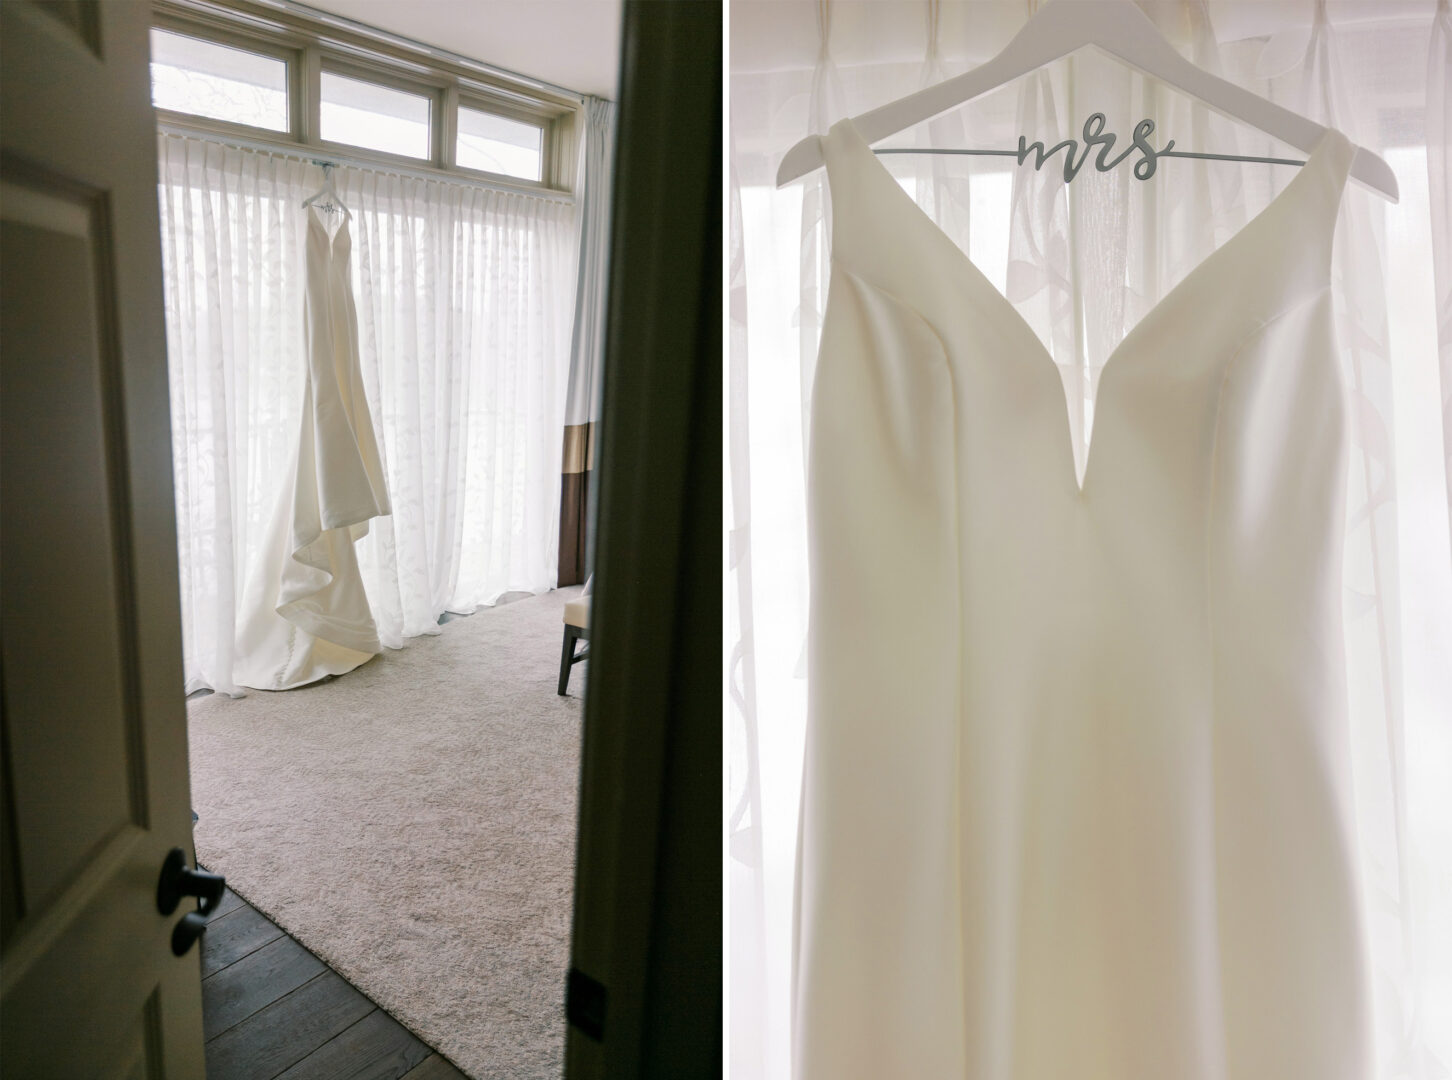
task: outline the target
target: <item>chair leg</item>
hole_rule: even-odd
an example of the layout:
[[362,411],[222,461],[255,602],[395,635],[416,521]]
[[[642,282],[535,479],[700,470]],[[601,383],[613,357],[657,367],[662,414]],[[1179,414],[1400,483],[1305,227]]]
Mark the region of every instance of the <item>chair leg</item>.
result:
[[573,663],[575,644],[579,629],[567,624],[564,629],[564,634],[561,664],[558,686],[558,695],[566,696],[570,674]]

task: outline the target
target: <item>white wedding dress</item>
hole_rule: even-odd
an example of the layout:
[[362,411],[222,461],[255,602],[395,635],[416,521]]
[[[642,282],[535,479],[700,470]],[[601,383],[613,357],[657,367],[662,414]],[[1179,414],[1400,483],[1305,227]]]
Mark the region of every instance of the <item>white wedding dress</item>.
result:
[[357,319],[349,272],[351,240],[346,218],[331,235],[316,204],[308,209],[305,315],[309,366],[296,456],[281,488],[261,552],[247,584],[237,639],[236,682],[259,689],[284,690],[352,670],[382,651],[353,546],[368,530],[368,520],[391,512],[381,461],[361,377],[357,337]]
[[1329,286],[1332,238],[1353,145],[1332,130],[1273,203],[1184,279],[1115,348],[1103,369],[1083,485],[1077,482],[1063,382],[1047,351],[1012,306],[899,187],[849,122],[823,138],[833,209],[832,275],[812,399],[809,460],[810,618],[808,726],[798,852],[793,994],[795,1080],[1370,1080],[1369,991],[1351,812],[1340,587],[1346,433]]

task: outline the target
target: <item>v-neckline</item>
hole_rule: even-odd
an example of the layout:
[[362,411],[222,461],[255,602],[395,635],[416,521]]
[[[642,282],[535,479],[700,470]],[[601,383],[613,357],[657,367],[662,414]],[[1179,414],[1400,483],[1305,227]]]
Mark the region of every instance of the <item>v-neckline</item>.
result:
[[310,203],[308,207],[310,223],[318,227],[325,239],[330,256],[335,249],[337,237],[347,228],[349,220],[347,214],[343,215],[336,229],[330,231],[321,216],[323,212],[317,203]]
[[[1031,343],[1036,362],[1046,363],[1063,398],[1063,419],[1069,456],[1070,481],[1080,497],[1084,496],[1091,475],[1097,434],[1092,426],[1085,440],[1085,464],[1082,480],[1075,466],[1072,432],[1070,424],[1068,393],[1052,353],[1018,309],[969,256],[898,183],[895,177],[879,159],[848,116],[834,124],[849,133],[857,149],[868,158],[891,190],[905,202],[915,216],[950,249],[969,276],[988,296],[990,302],[1002,308]],[[1281,205],[1312,171],[1321,167],[1328,149],[1340,134],[1337,129],[1327,127],[1298,173],[1260,210],[1248,220],[1231,236],[1192,267],[1142,315],[1109,352],[1100,368],[1095,400],[1097,405],[1106,388],[1105,380],[1111,368],[1148,323],[1153,322],[1192,281],[1202,276],[1206,268],[1218,263],[1228,249],[1240,249],[1242,237],[1259,229],[1272,210]]]

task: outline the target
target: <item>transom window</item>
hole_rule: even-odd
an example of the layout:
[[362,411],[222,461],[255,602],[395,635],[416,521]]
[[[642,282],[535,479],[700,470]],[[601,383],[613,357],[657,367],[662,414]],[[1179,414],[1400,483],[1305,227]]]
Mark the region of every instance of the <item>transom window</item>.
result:
[[324,141],[348,144],[393,154],[422,159],[430,158],[430,101],[428,97],[325,71],[321,75],[321,137]]
[[477,109],[462,106],[458,109],[456,162],[460,167],[540,181],[543,145],[543,129],[537,124],[527,123]]
[[220,44],[155,27],[151,32],[152,103],[158,108],[281,132],[289,130],[288,64],[281,59]]
[[331,147],[357,148],[350,158],[412,161],[436,169],[495,176],[513,183],[567,189],[572,186],[571,139],[580,98],[552,88],[517,82],[506,74],[462,58],[422,53],[398,42],[380,42],[363,28],[346,32],[294,13],[276,13],[265,19],[232,15],[212,4],[193,6],[189,0],[156,0],[157,24],[151,31],[153,103],[169,126],[221,136],[230,132],[256,140],[316,146],[323,158]]

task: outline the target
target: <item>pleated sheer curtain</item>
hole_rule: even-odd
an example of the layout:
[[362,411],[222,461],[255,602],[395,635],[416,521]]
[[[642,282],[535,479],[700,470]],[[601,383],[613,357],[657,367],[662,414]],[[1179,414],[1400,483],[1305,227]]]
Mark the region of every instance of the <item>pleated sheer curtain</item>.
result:
[[[411,636],[437,633],[443,611],[469,612],[509,591],[543,592],[555,586],[558,554],[561,442],[576,280],[574,207],[557,199],[370,170],[339,168],[334,177],[352,216],[352,277],[358,313],[361,366],[394,509],[357,545],[366,587],[383,645],[397,649]],[[304,215],[300,203],[322,183],[321,170],[305,160],[187,136],[159,135],[160,201],[187,688],[237,692],[232,673],[237,607],[296,438],[306,366],[302,320]]]
[[[1452,1075],[1452,571],[1452,250],[1449,245],[1452,30],[1447,1],[1389,4],[1367,0],[1289,5],[1170,0],[1139,5],[1192,61],[1346,133],[1386,157],[1402,186],[1396,207],[1351,185],[1339,221],[1334,276],[1352,446],[1348,476],[1344,595],[1357,827],[1374,971],[1379,1080],[1432,1080]],[[828,273],[830,201],[822,173],[778,191],[773,178],[782,154],[802,136],[979,64],[998,51],[1038,5],[1031,3],[733,1],[731,18],[728,427],[729,885],[730,1075],[737,1080],[789,1078],[791,900],[805,707],[806,564],[803,468],[807,410]],[[1060,170],[1007,167],[1001,158],[884,157],[901,184],[1012,301],[1053,354],[1066,386],[1077,466],[1082,470],[1099,372],[1110,350],[1163,294],[1270,201],[1295,173],[1288,167],[1174,160],[1150,183],[1135,181],[1127,167],[1063,182]],[[1091,52],[1076,55],[891,140],[891,144],[1012,149],[1021,133],[1050,142],[1076,135],[1091,111],[1108,114],[1106,130],[1126,135],[1145,116],[1179,149],[1288,157],[1287,149]],[[904,590],[933,589],[906,566],[894,568]]]

